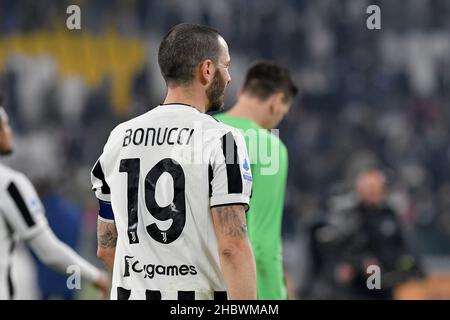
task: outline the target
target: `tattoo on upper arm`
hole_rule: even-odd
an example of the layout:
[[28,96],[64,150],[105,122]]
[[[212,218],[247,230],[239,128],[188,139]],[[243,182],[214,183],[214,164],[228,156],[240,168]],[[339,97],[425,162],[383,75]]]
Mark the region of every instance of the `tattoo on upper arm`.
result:
[[115,225],[111,223],[107,223],[99,221],[98,224],[98,246],[104,248],[112,248],[116,247],[117,239],[117,231]]
[[247,227],[245,217],[242,220],[242,210],[241,206],[234,205],[232,206],[223,206],[214,208],[220,227],[221,232],[226,235],[242,239],[247,237]]

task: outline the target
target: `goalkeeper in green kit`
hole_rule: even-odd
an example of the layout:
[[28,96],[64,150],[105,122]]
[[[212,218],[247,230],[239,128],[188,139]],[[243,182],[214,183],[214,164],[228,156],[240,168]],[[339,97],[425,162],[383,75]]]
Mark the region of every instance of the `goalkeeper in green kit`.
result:
[[261,61],[253,65],[248,72],[243,86],[239,94],[237,103],[226,113],[215,115],[216,120],[242,130],[247,146],[253,178],[253,193],[247,218],[248,232],[255,256],[257,271],[257,291],[258,299],[265,300],[288,299],[283,270],[281,229],[288,164],[288,153],[285,145],[276,135],[269,131],[277,126],[289,110],[290,106],[298,91],[291,78],[287,69],[270,62]]

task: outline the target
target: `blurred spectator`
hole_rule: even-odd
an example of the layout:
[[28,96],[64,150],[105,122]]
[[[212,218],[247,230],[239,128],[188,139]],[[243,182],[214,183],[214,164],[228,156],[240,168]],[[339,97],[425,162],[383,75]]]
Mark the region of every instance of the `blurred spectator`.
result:
[[[314,260],[320,264],[322,271],[325,271],[327,283],[322,283],[333,289],[330,298],[341,298],[368,299],[372,298],[391,299],[392,293],[396,286],[412,278],[423,276],[419,258],[414,252],[407,241],[396,213],[386,201],[386,178],[380,171],[371,169],[363,172],[356,178],[356,203],[347,209],[331,213],[327,223],[318,226],[312,230],[312,250],[316,256]],[[367,268],[372,265],[379,267],[381,272],[381,289],[371,289],[367,288],[367,280],[371,273]],[[321,293],[326,292],[321,287]]]

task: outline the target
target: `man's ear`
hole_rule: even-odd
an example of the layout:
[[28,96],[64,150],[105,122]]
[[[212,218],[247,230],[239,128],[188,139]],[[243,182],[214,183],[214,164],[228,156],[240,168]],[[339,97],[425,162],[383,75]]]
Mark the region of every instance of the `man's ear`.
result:
[[271,98],[270,97],[268,102],[269,108],[269,112],[271,116],[275,114],[276,112],[276,107],[273,99]]
[[269,105],[269,109],[270,115],[272,115],[276,114],[277,96],[276,94],[272,94],[267,100],[267,104]]
[[282,92],[278,92],[273,95],[275,100],[275,103],[280,104],[282,104],[284,99],[284,93]]
[[271,115],[272,114],[278,113],[277,106],[280,106],[283,102],[284,94],[281,92],[280,92],[272,94],[269,98],[270,106]]
[[215,67],[213,62],[209,59],[205,59],[199,66],[199,78],[200,82],[202,85],[206,85],[211,82],[212,82],[214,75],[215,71]]

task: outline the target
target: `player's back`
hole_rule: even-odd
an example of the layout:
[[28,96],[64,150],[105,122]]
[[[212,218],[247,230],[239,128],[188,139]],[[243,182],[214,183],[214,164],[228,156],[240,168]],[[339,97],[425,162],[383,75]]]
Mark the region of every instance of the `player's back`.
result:
[[176,104],[170,105],[161,105],[146,113],[120,125],[113,130],[102,154],[93,171],[93,175],[99,178],[96,193],[100,200],[110,201],[118,234],[113,275],[112,298],[149,299],[209,299],[226,296],[217,249],[217,242],[210,212],[210,206],[237,203],[247,203],[251,185],[247,186],[238,165],[237,181],[232,181],[229,165],[217,165],[219,155],[224,159],[222,138],[231,136],[235,146],[244,143],[239,137],[235,142],[232,136],[237,133],[229,127],[219,123],[209,116],[201,113],[191,106]]

